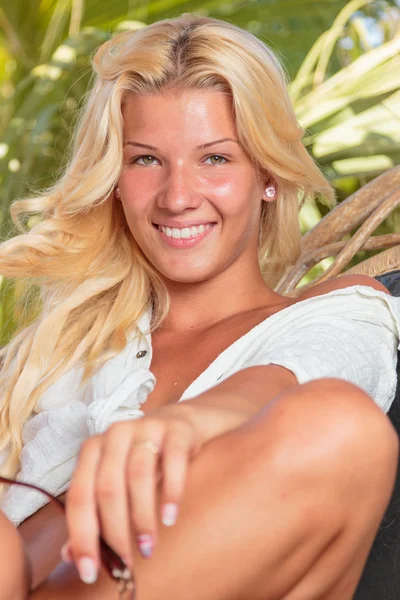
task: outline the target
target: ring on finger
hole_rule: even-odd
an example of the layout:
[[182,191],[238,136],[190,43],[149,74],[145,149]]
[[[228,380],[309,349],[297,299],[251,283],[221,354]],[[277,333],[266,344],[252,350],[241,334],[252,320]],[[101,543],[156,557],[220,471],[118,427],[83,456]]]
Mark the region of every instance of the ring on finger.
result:
[[151,440],[142,440],[133,444],[135,445],[133,446],[141,446],[149,449],[150,450],[155,454],[159,454],[161,451],[160,447]]

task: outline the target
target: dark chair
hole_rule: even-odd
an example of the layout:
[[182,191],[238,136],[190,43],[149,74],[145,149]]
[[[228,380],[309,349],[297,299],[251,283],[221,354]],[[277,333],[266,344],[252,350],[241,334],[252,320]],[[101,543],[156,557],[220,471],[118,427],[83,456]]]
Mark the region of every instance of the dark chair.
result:
[[[387,509],[364,569],[354,600],[400,600],[400,464],[399,466],[395,486],[391,501]],[[400,359],[398,354],[397,373],[397,387],[395,397],[388,414],[400,437]],[[400,296],[400,269],[381,276],[375,277],[390,291],[393,296]]]

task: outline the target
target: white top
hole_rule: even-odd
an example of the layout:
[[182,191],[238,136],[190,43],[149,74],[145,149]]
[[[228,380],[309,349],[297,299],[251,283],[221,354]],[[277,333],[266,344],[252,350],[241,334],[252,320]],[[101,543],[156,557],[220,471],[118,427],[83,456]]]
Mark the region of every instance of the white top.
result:
[[[352,382],[369,394],[384,411],[388,412],[395,395],[397,379],[396,368],[400,334],[400,297],[394,297],[368,286],[355,285],[300,301],[275,313],[253,328],[222,352],[186,390],[180,399],[182,401],[200,394],[240,370],[250,366],[273,364],[282,365],[292,371],[300,384],[324,377],[334,377]],[[151,335],[147,334],[140,345],[136,335],[119,354],[107,361],[84,386],[79,386],[83,368],[74,368],[49,387],[39,400],[32,418],[26,423],[23,432],[23,448],[18,479],[41,486],[54,495],[58,495],[67,490],[81,444],[88,436],[103,432],[115,421],[140,418],[145,414],[139,409],[155,386],[155,379],[150,369],[152,356]],[[0,507],[16,526],[48,502],[47,498],[38,492],[13,485],[0,501]],[[149,315],[145,315],[138,324],[143,333],[148,329]],[[146,355],[137,357],[139,351],[146,351]]]

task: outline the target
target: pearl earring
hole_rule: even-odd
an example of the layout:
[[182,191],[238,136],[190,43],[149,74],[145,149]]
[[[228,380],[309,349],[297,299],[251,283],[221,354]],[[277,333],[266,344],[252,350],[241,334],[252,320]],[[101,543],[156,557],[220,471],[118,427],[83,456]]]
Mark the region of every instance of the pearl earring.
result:
[[275,195],[276,191],[274,187],[272,186],[270,186],[266,188],[265,193],[266,197],[269,198],[273,198]]
[[118,187],[116,187],[115,190],[115,198],[118,200],[122,199],[121,198],[120,191]]

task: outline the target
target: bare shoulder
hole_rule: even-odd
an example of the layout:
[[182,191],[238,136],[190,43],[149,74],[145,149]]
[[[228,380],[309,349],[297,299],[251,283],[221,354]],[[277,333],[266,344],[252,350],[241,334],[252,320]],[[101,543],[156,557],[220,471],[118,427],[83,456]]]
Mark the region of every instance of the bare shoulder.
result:
[[388,289],[380,282],[372,277],[365,275],[343,275],[343,276],[331,279],[320,283],[305,291],[297,300],[301,300],[325,294],[331,291],[345,288],[357,285],[368,286],[385,293],[391,295]]

